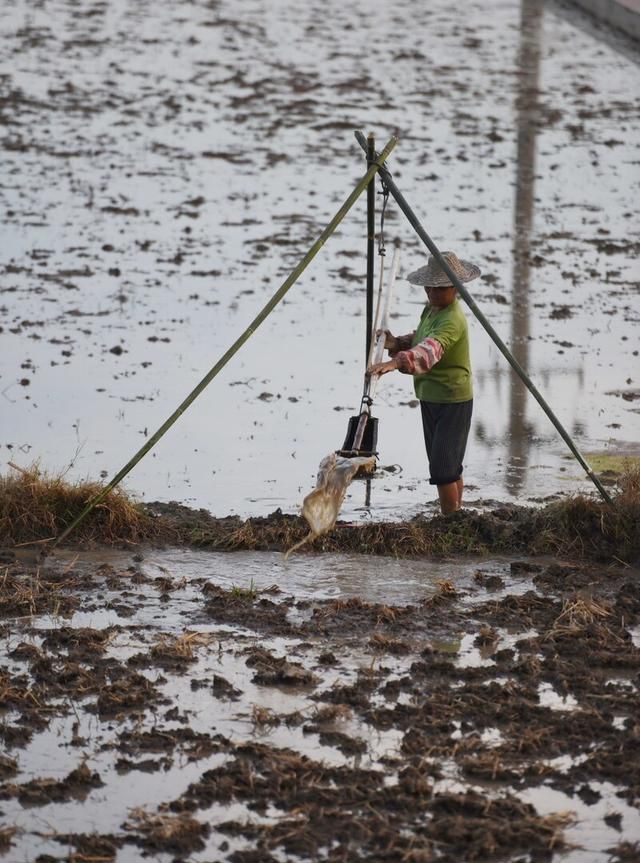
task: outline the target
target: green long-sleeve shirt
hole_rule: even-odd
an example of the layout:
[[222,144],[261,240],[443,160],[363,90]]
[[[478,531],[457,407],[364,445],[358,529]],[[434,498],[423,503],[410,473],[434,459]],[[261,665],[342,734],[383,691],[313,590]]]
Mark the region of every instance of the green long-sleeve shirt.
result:
[[413,336],[412,347],[417,346],[426,339],[434,339],[442,345],[443,355],[428,373],[414,375],[414,387],[417,399],[437,403],[457,403],[467,401],[473,398],[472,379],[467,321],[460,302],[456,297],[453,303],[443,309],[433,310],[429,304],[424,309],[418,327]]

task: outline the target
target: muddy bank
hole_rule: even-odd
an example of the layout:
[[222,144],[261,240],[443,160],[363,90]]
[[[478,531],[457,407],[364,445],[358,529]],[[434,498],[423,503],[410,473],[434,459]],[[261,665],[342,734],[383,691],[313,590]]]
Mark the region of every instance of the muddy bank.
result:
[[[332,534],[313,540],[312,551],[350,552],[399,556],[442,555],[453,553],[502,553],[557,554],[577,558],[616,559],[632,564],[640,560],[640,503],[635,500],[618,499],[613,507],[588,498],[577,497],[538,508],[504,505],[486,511],[464,510],[448,517],[417,517],[407,522],[355,524],[338,522]],[[202,548],[233,550],[244,549],[285,551],[308,534],[308,526],[302,518],[277,511],[267,517],[243,519],[232,517],[218,519],[202,510],[193,510],[178,504],[146,504],[144,509],[183,541]]]
[[[422,516],[399,522],[338,522],[330,533],[314,539],[295,553],[320,552],[357,553],[400,557],[439,556],[451,554],[555,554],[578,559],[606,560],[634,564],[640,559],[640,475],[635,471],[623,475],[612,505],[584,495],[558,500],[537,508],[504,504],[479,510],[465,509],[450,516]],[[149,543],[227,551],[262,550],[287,552],[310,533],[304,518],[277,510],[268,516],[243,519],[235,515],[217,519],[204,509],[194,509],[176,502],[139,504],[120,489],[110,493],[65,540],[76,548],[99,544],[126,547]],[[15,557],[35,564],[42,556],[55,552],[54,541],[100,490],[99,484],[69,484],[36,471],[22,471],[16,475],[0,478],[0,554],[10,563]]]
[[[170,854],[174,860],[269,861],[445,861],[476,860],[572,863],[634,860],[640,828],[640,728],[640,592],[637,569],[592,563],[519,558],[503,561],[499,572],[480,562],[470,578],[425,580],[421,593],[410,603],[369,601],[365,565],[360,596],[314,599],[312,570],[307,597],[288,591],[292,563],[269,588],[245,583],[241,555],[234,555],[240,587],[225,587],[217,576],[220,555],[202,553],[200,570],[188,572],[174,564],[148,566],[145,554],[87,555],[69,552],[35,567],[18,561],[3,564],[0,586],[0,733],[6,753],[0,758],[0,795],[7,859],[35,859],[49,863],[87,857],[118,861],[143,860],[148,854]],[[43,818],[57,829],[42,831]]]

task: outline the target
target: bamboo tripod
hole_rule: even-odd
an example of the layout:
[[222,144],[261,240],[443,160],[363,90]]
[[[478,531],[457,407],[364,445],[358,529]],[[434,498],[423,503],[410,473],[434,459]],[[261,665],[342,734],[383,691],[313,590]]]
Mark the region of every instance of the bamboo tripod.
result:
[[373,265],[375,174],[379,175],[419,237],[431,252],[478,320],[547,415],[575,457],[607,503],[612,502],[610,497],[581,454],[560,422],[528,376],[490,324],[424,229],[395,183],[385,165],[386,160],[396,145],[397,139],[392,136],[379,155],[375,149],[375,143],[372,135],[367,139],[357,130],[356,139],[367,155],[367,171],[306,254],[251,323],[178,407],[128,462],[95,497],[91,499],[80,513],[53,541],[49,548],[53,548],[60,544],[124,478],[157,443],[224,367],[280,302],[336,229],[363,191],[367,188],[367,325],[366,356],[367,362],[371,352],[373,306]]

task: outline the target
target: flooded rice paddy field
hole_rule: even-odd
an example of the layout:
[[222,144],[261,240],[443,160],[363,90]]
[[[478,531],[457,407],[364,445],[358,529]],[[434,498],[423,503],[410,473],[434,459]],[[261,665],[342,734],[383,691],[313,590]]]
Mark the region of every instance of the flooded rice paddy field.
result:
[[[373,131],[380,146],[396,131],[401,140],[389,163],[395,180],[437,244],[477,263],[484,275],[470,286],[479,305],[527,369],[583,452],[637,454],[638,418],[638,99],[640,72],[633,43],[600,27],[569,4],[551,2],[385,3],[205,2],[152,3],[147,0],[11,0],[0,18],[0,142],[4,167],[1,200],[0,373],[3,455],[24,467],[32,461],[79,478],[111,477],[167,417],[236,338],[306,252],[365,169],[352,130]],[[294,511],[311,488],[320,458],[342,444],[349,416],[360,406],[364,348],[365,201],[363,197],[275,312],[127,481],[130,490],[149,500],[174,500],[242,516]],[[466,473],[471,498],[525,502],[590,487],[549,422],[513,376],[481,327],[471,321],[477,404]],[[344,508],[350,519],[407,518],[430,503],[419,420],[408,377],[384,378],[377,404],[381,465],[396,467],[374,481],[370,497],[355,486]],[[403,244],[402,276],[421,263],[425,251],[392,202],[385,235]],[[393,319],[396,333],[413,330],[423,298],[401,280]]]
[[[353,129],[401,138],[390,162],[393,177],[437,244],[479,264],[484,275],[470,286],[477,301],[587,454],[638,455],[638,84],[637,51],[566,4],[551,2],[322,3],[113,0],[12,0],[0,15],[0,145],[2,149],[0,324],[1,451],[5,461],[67,471],[68,479],[111,477],[159,426],[243,330],[309,248],[365,170]],[[0,851],[12,863],[164,861],[472,861],[625,863],[638,859],[640,602],[636,569],[538,559],[396,560],[346,555],[223,554],[137,549],[55,554],[38,567],[12,552],[0,561]],[[319,460],[342,443],[349,417],[360,405],[364,350],[365,199],[360,201],[275,312],[127,481],[146,501],[178,501],[220,516],[294,512],[313,485]],[[465,475],[471,501],[532,502],[589,487],[548,422],[507,369],[480,326],[471,320],[477,404]],[[416,407],[408,378],[384,379],[377,403],[381,469],[370,485],[355,482],[342,511],[348,521],[408,519],[431,501]],[[422,262],[424,251],[392,203],[386,219],[386,239],[402,241],[402,276]],[[413,330],[423,299],[401,281],[392,321],[397,333]]]
[[640,593],[637,569],[514,558],[401,562],[363,556],[309,555],[284,561],[280,554],[142,550],[135,552],[59,552],[38,570],[5,558],[0,593],[1,670],[0,841],[6,859],[13,861],[240,861],[553,861],[557,863],[621,863],[638,859],[640,834],[640,753],[639,749]]

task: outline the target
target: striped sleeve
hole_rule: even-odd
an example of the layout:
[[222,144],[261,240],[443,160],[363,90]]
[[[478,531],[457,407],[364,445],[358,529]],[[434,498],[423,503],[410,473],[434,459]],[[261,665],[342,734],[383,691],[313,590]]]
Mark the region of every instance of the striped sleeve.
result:
[[416,375],[424,374],[430,371],[433,367],[442,357],[444,352],[442,346],[439,341],[429,337],[410,349],[398,352],[395,357],[397,362],[399,371],[407,374]]

